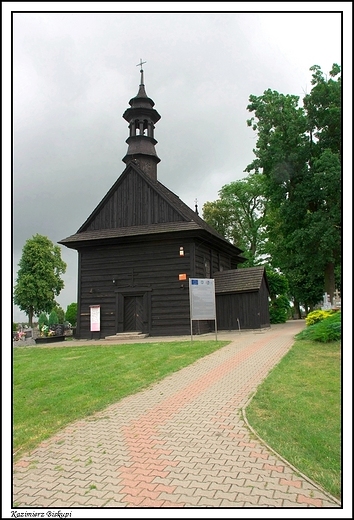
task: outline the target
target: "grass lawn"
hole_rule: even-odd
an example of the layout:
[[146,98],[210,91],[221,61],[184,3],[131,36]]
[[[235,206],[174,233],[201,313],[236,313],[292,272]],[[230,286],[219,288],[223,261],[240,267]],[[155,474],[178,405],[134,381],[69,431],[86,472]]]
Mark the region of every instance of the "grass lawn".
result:
[[307,340],[297,340],[291,350],[271,372],[267,378],[258,388],[256,394],[246,409],[246,415],[250,424],[264,441],[293,465],[334,496],[339,499],[341,494],[341,381],[340,342],[321,343]]
[[176,342],[75,347],[50,348],[46,347],[21,347],[13,349],[13,450],[15,454],[15,460],[66,425],[77,419],[85,417],[114,403],[126,396],[134,393],[228,344],[228,341],[198,341],[191,342]]

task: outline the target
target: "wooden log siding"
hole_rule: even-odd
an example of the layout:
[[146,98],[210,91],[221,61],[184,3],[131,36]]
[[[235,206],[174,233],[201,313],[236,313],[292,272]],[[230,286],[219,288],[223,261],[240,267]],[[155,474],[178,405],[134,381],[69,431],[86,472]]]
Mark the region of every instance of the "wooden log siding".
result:
[[[204,242],[196,241],[195,250],[195,272],[194,276],[197,278],[213,278],[213,273],[220,270],[221,265],[226,269],[231,269],[231,258],[219,253]],[[198,334],[202,334],[214,331],[215,329],[215,321],[205,320],[199,321],[197,320],[193,322],[193,333]],[[210,262],[210,274],[207,276],[205,264],[206,260]]]
[[[79,295],[80,337],[88,339],[92,336],[89,325],[89,311],[90,305],[101,305],[101,329],[99,337],[103,337],[115,334],[117,330],[117,292],[135,288],[137,290],[144,288],[151,290],[151,309],[149,309],[151,328],[149,332],[153,335],[188,334],[189,330],[189,301],[188,280],[191,272],[190,251],[191,245],[185,240],[183,244],[185,255],[181,258],[178,251],[182,240],[158,241],[143,245],[133,244],[118,246],[90,247],[80,252],[80,280]],[[178,279],[180,273],[186,273],[187,280],[183,282]]]
[[198,278],[206,278],[205,260],[209,260],[210,264],[210,278],[213,278],[213,273],[220,270],[221,268],[226,270],[231,269],[231,261],[229,257],[218,252],[213,249],[207,244],[197,241],[195,249],[195,262],[196,270],[194,276]]
[[265,328],[270,326],[268,295],[269,294],[264,280],[263,280],[260,287],[257,291],[226,294],[216,294],[217,321],[219,330],[238,330],[240,324],[240,329],[256,329]]
[[[82,339],[100,338],[122,332],[123,316],[121,307],[124,303],[124,296],[139,294],[145,296],[146,314],[144,321],[145,332],[158,336],[190,333],[189,284],[188,280],[191,276],[205,278],[205,258],[210,258],[214,269],[221,258],[218,252],[200,242],[195,246],[195,239],[188,238],[168,239],[130,243],[82,248],[79,252],[79,321],[77,329]],[[99,333],[90,333],[90,305],[101,305],[101,329]],[[193,333],[205,333],[214,330],[214,321],[193,322]],[[180,281],[178,276],[183,273],[187,275],[186,281]],[[180,246],[184,246],[184,257],[179,256]],[[230,260],[223,256],[223,262],[230,264]]]
[[183,221],[182,216],[139,175],[133,169],[129,176],[125,176],[121,183],[120,189],[114,190],[103,206],[86,229],[88,231],[104,229],[110,229],[118,227],[128,227],[140,225],[169,222]]

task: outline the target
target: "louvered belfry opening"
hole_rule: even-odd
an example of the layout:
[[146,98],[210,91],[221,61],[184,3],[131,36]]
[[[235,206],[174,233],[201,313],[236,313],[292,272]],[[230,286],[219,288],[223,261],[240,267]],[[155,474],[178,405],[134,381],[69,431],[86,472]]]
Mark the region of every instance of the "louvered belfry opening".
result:
[[157,181],[157,165],[160,161],[155,149],[157,142],[154,137],[155,124],[160,118],[158,112],[153,108],[155,103],[152,99],[148,97],[145,90],[142,63],[140,71],[141,77],[138,94],[129,101],[130,107],[124,112],[123,117],[129,124],[129,136],[126,142],[128,145],[128,150],[126,156],[122,159],[127,165],[131,162],[137,164],[141,170],[154,180]]

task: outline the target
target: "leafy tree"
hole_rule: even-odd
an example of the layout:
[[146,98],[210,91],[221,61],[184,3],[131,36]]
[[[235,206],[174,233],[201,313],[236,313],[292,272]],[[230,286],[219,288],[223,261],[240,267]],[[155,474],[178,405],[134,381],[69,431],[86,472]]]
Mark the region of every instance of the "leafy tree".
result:
[[243,267],[257,265],[264,252],[266,207],[265,186],[264,184],[265,180],[262,175],[250,175],[247,177],[223,186],[219,193],[219,199],[213,202],[206,202],[203,206],[203,217],[205,221],[234,244],[245,252],[243,254],[247,259]]
[[69,322],[72,326],[76,326],[77,318],[77,303],[73,302],[67,306],[67,309],[65,315],[65,320]]
[[310,68],[313,73],[311,83],[313,87],[310,94],[306,95],[304,99],[304,105],[307,115],[309,125],[310,139],[312,144],[317,144],[313,152],[318,156],[325,150],[330,150],[336,154],[341,154],[341,124],[337,124],[341,121],[341,78],[339,76],[341,69],[339,65],[333,64],[329,79],[325,78],[319,66],[315,65]]
[[28,315],[30,327],[32,324],[34,315],[38,315],[42,312],[50,312],[53,308],[55,304],[55,296],[59,295],[64,286],[61,276],[66,270],[66,264],[61,258],[60,248],[52,243],[47,237],[37,234],[30,239],[28,239],[23,248],[18,270],[13,299],[14,303],[23,311]]
[[313,72],[311,93],[305,96],[303,107],[299,106],[299,97],[268,90],[261,96],[250,96],[249,111],[255,113],[248,123],[258,134],[254,160],[245,170],[249,172],[262,173],[267,179],[265,194],[267,198],[267,228],[268,236],[267,249],[271,256],[273,266],[282,269],[289,281],[289,287],[297,305],[301,302],[310,308],[320,301],[324,290],[333,297],[336,275],[340,266],[341,236],[341,132],[341,80],[336,78],[341,69],[335,63],[330,73],[330,79],[326,79],[317,65],[311,68]]
[[278,272],[274,269],[267,265],[266,270],[266,274],[268,282],[270,293],[270,297],[273,302],[278,296],[283,295],[287,296],[289,292],[289,286],[287,278],[283,274]]
[[270,293],[270,303],[269,307],[270,319],[270,323],[285,323],[289,317],[290,313],[289,286],[287,278],[281,273],[267,265],[266,272]]

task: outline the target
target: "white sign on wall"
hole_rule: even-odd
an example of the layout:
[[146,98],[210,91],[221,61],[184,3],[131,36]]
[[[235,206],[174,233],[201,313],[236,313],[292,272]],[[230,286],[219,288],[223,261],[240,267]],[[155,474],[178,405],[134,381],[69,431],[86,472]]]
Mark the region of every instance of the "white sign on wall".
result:
[[192,339],[192,320],[215,320],[215,326],[216,338],[217,336],[216,314],[215,295],[215,286],[214,279],[198,278],[189,278],[189,285],[190,307],[191,335]]
[[90,306],[90,330],[91,332],[96,331],[100,331],[100,306],[98,305],[93,305],[95,306]]

